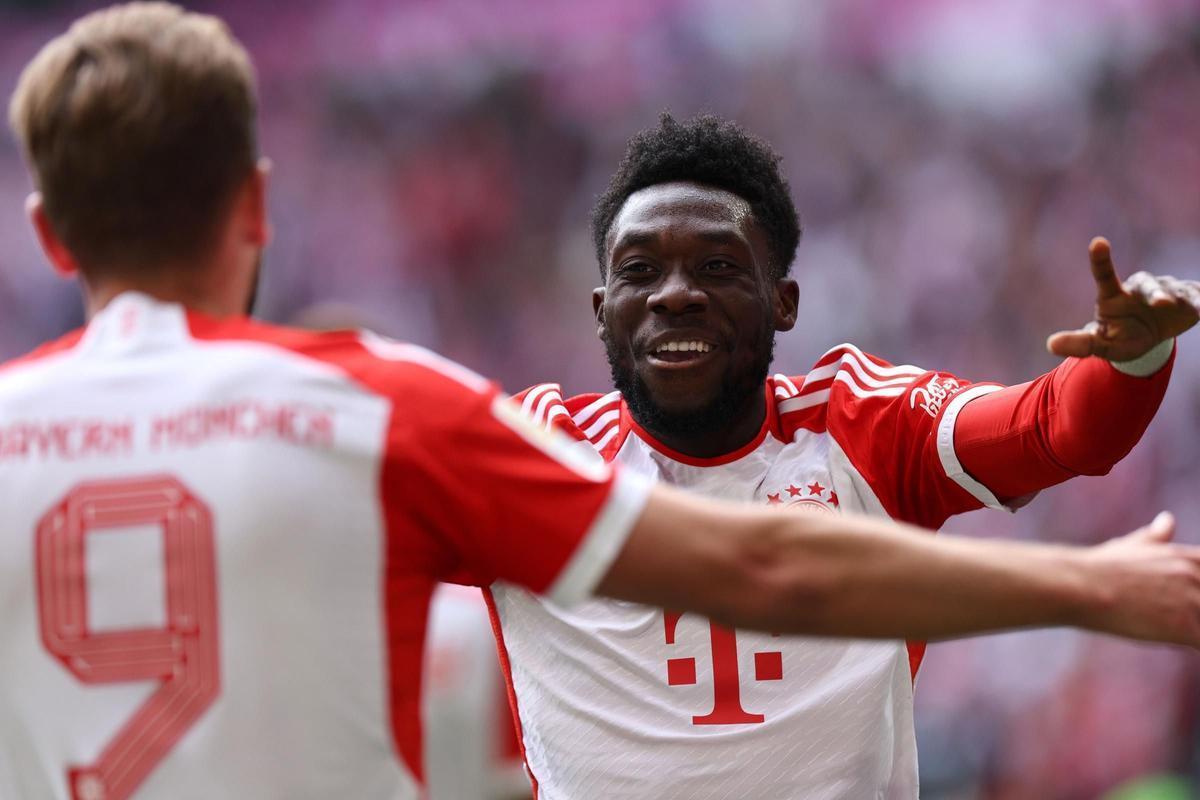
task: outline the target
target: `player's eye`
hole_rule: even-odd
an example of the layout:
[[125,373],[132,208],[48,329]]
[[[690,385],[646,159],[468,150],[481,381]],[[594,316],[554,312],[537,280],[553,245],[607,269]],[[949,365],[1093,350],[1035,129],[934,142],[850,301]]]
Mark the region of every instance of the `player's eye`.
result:
[[635,277],[649,275],[655,270],[649,263],[642,261],[632,261],[627,263],[619,265],[616,271],[618,275],[625,275],[631,277]]
[[737,266],[731,262],[723,259],[713,259],[704,263],[700,269],[704,272],[726,272],[736,270]]

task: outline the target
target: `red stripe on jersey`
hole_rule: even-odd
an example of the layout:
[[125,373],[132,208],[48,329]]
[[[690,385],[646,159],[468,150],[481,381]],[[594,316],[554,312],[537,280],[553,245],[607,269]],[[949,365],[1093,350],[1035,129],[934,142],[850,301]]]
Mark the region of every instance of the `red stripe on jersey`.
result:
[[64,335],[58,339],[41,345],[29,353],[0,364],[0,372],[29,365],[43,359],[69,351],[79,344],[87,328],[79,328]]
[[906,644],[908,655],[911,677],[914,684],[925,654],[927,647],[927,642],[923,641],[908,640]]
[[557,429],[576,441],[587,441],[587,437],[579,427],[574,424],[569,411],[562,397],[561,388],[558,384],[539,384],[524,390],[512,396],[510,400],[520,406],[523,414],[537,424],[550,429]]
[[522,408],[522,413],[538,425],[546,426],[553,421],[551,417],[554,408],[563,408],[562,413],[566,413],[563,404],[561,390],[558,384],[543,384],[533,387],[521,393],[520,401]]
[[847,343],[843,343],[832,348],[820,357],[813,368],[814,370],[829,365],[846,358],[852,358],[873,377],[880,379],[892,377],[901,372],[910,372],[914,374],[920,374],[923,370],[907,365],[893,365],[880,358],[864,352],[853,345]]
[[[429,604],[435,583],[433,579],[394,581],[385,576],[384,612],[388,658],[390,713],[394,743],[406,766],[420,783],[424,783],[420,712],[422,661]],[[272,345],[314,360],[341,368],[351,378],[386,397],[395,397],[399,385],[397,364],[383,361],[368,351],[355,331],[314,332],[267,325],[245,318],[216,320],[189,310],[187,316],[190,332],[194,339],[212,341],[249,341]],[[413,560],[412,542],[401,542],[394,532],[404,529],[409,523],[401,504],[384,502],[383,507],[387,532],[383,568],[399,562],[400,554],[394,551],[403,545],[405,559]],[[384,458],[380,473],[381,498],[386,496],[383,488],[403,478],[390,473],[397,468],[393,459]],[[384,452],[390,452],[399,446],[394,406]],[[440,555],[426,553],[425,558],[436,561]],[[400,643],[419,643],[415,646],[396,646]]]
[[826,432],[826,405],[824,401],[817,404],[800,409],[788,411],[780,409],[779,414],[781,433],[780,438],[785,441],[790,441],[799,430],[806,430],[818,434]]
[[[881,360],[863,353],[851,345],[839,345],[822,356],[807,375],[786,380],[800,389],[792,393],[779,375],[773,378],[777,402],[781,404],[781,413],[789,415],[798,411],[803,411],[828,403],[828,396],[818,394],[833,391],[837,382],[856,396],[871,395],[881,392],[886,396],[894,395],[893,389],[902,388],[918,378],[924,371],[914,367],[894,367]],[[820,432],[826,428],[817,421],[821,413],[809,411],[805,422],[796,426]]]
[[485,586],[482,591],[488,611],[497,647],[498,659],[504,679],[512,717],[512,722],[521,761],[525,764],[527,774],[531,782],[533,794],[533,800],[537,800],[539,793],[539,783],[529,764],[524,742],[524,733],[520,718],[517,695],[513,681],[511,663],[504,637],[503,630],[492,591]]
[[483,586],[499,578],[542,593],[554,584],[612,495],[613,475],[587,480],[522,435],[497,414],[495,387],[464,368],[420,348],[349,332],[317,333],[270,326],[245,319],[213,320],[188,312],[188,322],[194,339],[263,342],[330,365],[391,404],[378,487],[385,529],[383,610],[388,659],[391,723],[395,747],[412,774],[423,779],[419,708],[422,655],[428,609],[435,578],[456,579]]
[[620,408],[623,404],[621,396],[615,391],[605,395],[593,394],[580,395],[572,398],[568,409],[571,413],[573,421],[582,431],[590,427],[602,416],[610,411]]
[[[622,410],[625,404],[618,391],[605,394],[586,394],[570,398],[566,402],[566,407],[571,415],[571,424],[578,432],[578,438],[591,442],[606,462],[612,462],[631,430],[625,423],[626,418]],[[610,421],[587,434],[605,415],[612,415]]]
[[902,385],[915,379],[927,371],[910,365],[893,366],[873,356],[863,353],[850,345],[843,345],[838,373],[853,377],[858,385],[867,389],[881,388],[881,386]]
[[[615,392],[603,395],[594,393],[582,395],[563,400],[560,385],[547,383],[534,385],[512,396],[512,401],[520,405],[525,416],[538,424],[557,429],[577,441],[589,441],[607,462],[612,460],[625,437],[621,435],[622,423],[621,410],[624,405],[619,394]],[[538,408],[551,390],[554,396],[538,414]],[[601,423],[605,415],[611,415],[611,420]]]
[[803,381],[799,383],[794,382],[790,377],[782,374],[777,374],[770,377],[770,381],[774,386],[774,393],[777,399],[787,399],[795,396],[800,393],[800,387]]

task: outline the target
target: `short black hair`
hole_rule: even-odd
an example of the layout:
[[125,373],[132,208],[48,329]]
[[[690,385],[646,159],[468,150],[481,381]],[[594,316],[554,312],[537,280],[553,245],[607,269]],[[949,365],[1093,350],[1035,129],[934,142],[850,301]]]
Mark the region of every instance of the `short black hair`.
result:
[[780,157],[766,142],[749,134],[737,123],[704,113],[680,124],[669,112],[663,112],[657,127],[641,131],[630,140],[626,152],[606,190],[598,199],[592,211],[592,237],[602,276],[606,272],[607,240],[613,222],[630,195],[647,187],[675,181],[691,182],[725,190],[744,199],[767,236],[772,270],[776,278],[785,277],[790,270],[801,235],[801,228],[788,183],[779,170]]

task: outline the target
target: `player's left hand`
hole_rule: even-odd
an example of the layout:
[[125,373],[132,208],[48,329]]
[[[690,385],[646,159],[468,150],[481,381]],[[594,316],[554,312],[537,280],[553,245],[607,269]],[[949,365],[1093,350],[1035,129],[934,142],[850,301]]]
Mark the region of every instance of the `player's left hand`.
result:
[[1122,283],[1118,280],[1112,261],[1110,244],[1102,237],[1097,237],[1089,244],[1089,255],[1097,292],[1094,320],[1082,329],[1056,332],[1047,339],[1047,350],[1061,357],[1083,357],[1094,355],[1113,361],[1128,361],[1139,357],[1161,342],[1176,337],[1200,321],[1200,283],[1137,272]]

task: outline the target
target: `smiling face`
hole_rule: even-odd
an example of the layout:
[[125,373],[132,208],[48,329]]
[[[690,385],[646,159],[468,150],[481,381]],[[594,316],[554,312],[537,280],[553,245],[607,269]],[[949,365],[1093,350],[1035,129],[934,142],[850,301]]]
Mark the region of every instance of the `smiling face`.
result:
[[775,331],[788,330],[794,325],[798,291],[794,280],[775,278],[766,237],[746,201],[730,192],[693,183],[675,182],[651,186],[630,195],[615,218],[609,233],[604,287],[593,293],[596,315],[616,385],[639,423],[664,439],[720,436],[732,426],[744,427],[746,415],[755,416],[752,437],[765,414],[762,385],[771,361]]

